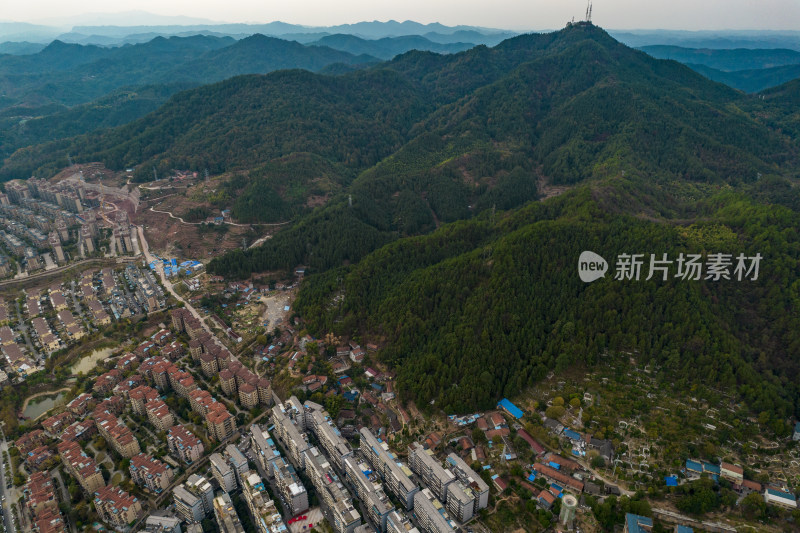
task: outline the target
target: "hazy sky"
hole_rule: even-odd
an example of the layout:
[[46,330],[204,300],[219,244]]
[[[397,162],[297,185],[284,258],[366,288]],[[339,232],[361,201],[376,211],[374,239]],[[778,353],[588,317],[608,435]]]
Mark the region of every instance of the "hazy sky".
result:
[[[368,20],[415,20],[421,22],[440,22],[447,25],[463,24],[512,29],[560,29],[570,18],[582,19],[587,0],[270,0],[118,0],[111,2],[104,0],[0,0],[0,21],[39,21],[83,14],[138,10],[164,15],[181,15],[227,22],[268,22],[277,20],[306,25],[330,25]],[[608,29],[635,28],[649,29],[656,28],[697,30],[702,29],[753,29],[800,30],[800,0],[595,0],[593,22]]]

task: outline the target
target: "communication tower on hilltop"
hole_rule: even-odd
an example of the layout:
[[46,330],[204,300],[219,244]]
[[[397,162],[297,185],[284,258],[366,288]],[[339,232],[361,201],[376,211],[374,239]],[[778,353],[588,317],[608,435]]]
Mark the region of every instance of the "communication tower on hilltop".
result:
[[592,0],[588,0],[587,5],[585,20],[587,22],[591,23],[592,9]]

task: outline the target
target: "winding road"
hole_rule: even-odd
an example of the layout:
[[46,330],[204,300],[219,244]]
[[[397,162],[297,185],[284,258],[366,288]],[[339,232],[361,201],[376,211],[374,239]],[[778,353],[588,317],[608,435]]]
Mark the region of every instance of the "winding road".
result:
[[162,284],[173,297],[184,304],[185,308],[196,318],[199,320],[202,326],[211,336],[215,343],[224,348],[225,347],[212,331],[198,311],[173,289],[172,283],[168,281],[164,271],[164,266],[162,261],[152,256],[149,250],[149,245],[144,236],[144,231],[142,226],[136,226],[138,234],[140,248],[148,263],[155,263],[157,272],[161,279]]

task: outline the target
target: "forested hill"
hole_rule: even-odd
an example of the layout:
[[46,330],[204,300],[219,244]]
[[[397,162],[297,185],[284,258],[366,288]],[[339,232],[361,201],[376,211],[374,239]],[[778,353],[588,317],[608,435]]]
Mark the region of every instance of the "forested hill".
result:
[[691,68],[709,78],[748,93],[756,93],[771,88],[800,77],[800,64],[788,65],[761,69],[741,70],[728,72],[719,70],[703,65],[688,64]]
[[[800,262],[800,213],[784,207],[754,203],[748,196],[788,200],[800,207],[800,194],[780,180],[767,179],[745,188],[742,193],[724,192],[696,202],[665,198],[638,176],[631,179],[613,178],[592,186],[584,185],[559,197],[505,213],[485,213],[474,219],[450,224],[426,236],[401,239],[370,254],[354,266],[335,269],[305,280],[294,306],[314,335],[332,332],[384,343],[380,358],[397,370],[401,397],[451,413],[491,408],[500,397],[516,395],[548,374],[571,366],[601,363],[605,351],[635,353],[640,365],[648,364],[676,394],[696,386],[741,393],[751,410],[764,413],[777,432],[785,434],[787,418],[800,414],[798,390],[800,337],[800,284],[797,267]],[[694,281],[675,279],[678,267],[673,262],[667,282],[659,274],[647,282],[650,253],[676,260],[681,253],[719,253],[763,255],[757,280],[737,280],[731,266],[731,279]],[[604,278],[587,285],[578,278],[578,258],[583,250],[592,250],[609,260],[609,271]],[[620,254],[646,253],[640,280],[614,280],[616,258]],[[652,213],[667,203],[682,217],[691,217],[678,224]],[[649,213],[646,217],[626,213]]]
[[619,44],[596,27],[578,26],[552,34],[519,36],[492,48],[480,47],[451,57],[410,51],[382,67],[399,73],[427,101],[437,103],[434,109],[410,131],[412,139],[395,153],[361,173],[346,192],[353,196],[352,208],[344,197],[309,215],[255,250],[234,252],[212,262],[209,270],[237,278],[265,270],[289,269],[300,263],[319,271],[340,265],[342,261],[355,261],[379,244],[401,236],[427,232],[439,223],[463,219],[492,206],[505,210],[537,196],[536,182],[571,185],[583,180],[636,172],[667,187],[686,182],[720,185],[748,183],[758,176],[797,167],[797,144],[740,110],[741,94],[708,80],[676,62],[657,60]]
[[354,35],[338,34],[328,35],[307,45],[312,46],[323,46],[333,49],[347,52],[354,55],[365,55],[377,57],[386,60],[391,59],[397,55],[411,50],[430,51],[440,53],[454,53],[470,49],[476,45],[471,42],[438,43],[419,35],[411,35],[395,37],[388,37],[372,40],[363,39]]
[[[0,55],[0,160],[5,158],[21,147],[128,123],[155,109],[179,90],[249,73],[265,73],[283,69],[302,69],[317,71],[332,65],[346,65],[352,68],[380,61],[374,57],[351,54],[322,46],[307,47],[296,42],[256,35],[237,41],[231,38],[196,35],[189,37],[157,37],[145,43],[109,48],[71,44],[55,41],[38,53],[25,56]],[[120,93],[130,95],[130,99],[120,98]],[[122,104],[122,109],[117,109],[111,102]]]

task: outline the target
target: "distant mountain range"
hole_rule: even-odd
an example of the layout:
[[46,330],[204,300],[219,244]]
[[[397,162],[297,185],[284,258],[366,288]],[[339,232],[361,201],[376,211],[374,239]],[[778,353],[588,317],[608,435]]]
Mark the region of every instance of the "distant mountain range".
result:
[[637,48],[654,45],[666,45],[690,48],[723,49],[732,49],[739,48],[762,49],[786,48],[800,51],[800,31],[727,30],[713,31],[644,30],[609,30],[610,34],[620,41],[629,46]]
[[710,79],[723,83],[748,93],[756,93],[768,88],[777,86],[800,76],[800,51],[788,49],[747,49],[743,48],[729,49],[690,48],[662,45],[641,47],[641,49],[654,57],[662,59],[672,59],[684,63]]
[[347,34],[369,39],[420,35],[438,43],[466,42],[493,45],[518,33],[505,30],[467,26],[447,26],[438,23],[424,24],[411,21],[399,22],[390,20],[385,22],[375,21],[324,27],[313,27],[277,22],[261,24],[174,23],[170,24],[126,25],[71,25],[66,28],[19,23],[0,23],[0,41],[28,42],[45,44],[56,39],[66,42],[107,46],[116,46],[132,42],[142,42],[157,36],[185,36],[199,33],[240,38],[255,34],[260,34],[305,42],[316,40],[328,35]]
[[643,46],[639,48],[652,56],[661,59],[672,59],[685,64],[697,64],[728,72],[770,68],[788,65],[800,64],[800,51],[788,49],[750,49],[746,48],[724,49],[692,48],[664,45]]

